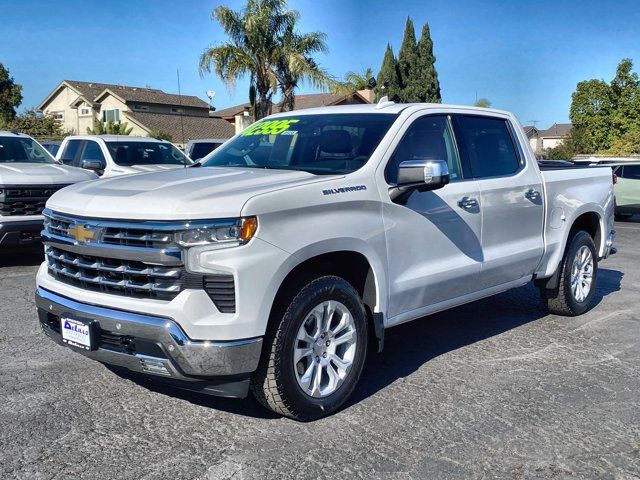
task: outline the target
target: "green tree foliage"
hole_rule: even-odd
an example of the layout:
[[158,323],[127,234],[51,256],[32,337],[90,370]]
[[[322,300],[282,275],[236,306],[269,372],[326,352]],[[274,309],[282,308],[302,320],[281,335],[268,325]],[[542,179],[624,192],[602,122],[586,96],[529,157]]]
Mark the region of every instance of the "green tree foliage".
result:
[[1,62],[0,64],[0,123],[5,123],[5,124],[14,120],[16,116],[16,108],[22,103],[22,86],[15,83],[9,72]]
[[581,153],[594,153],[609,147],[610,137],[612,105],[611,87],[602,80],[594,79],[578,83],[576,90],[572,95],[572,101],[569,115],[575,130],[578,129],[581,133],[577,139],[577,147]]
[[7,122],[0,121],[0,129],[9,130],[14,130],[38,138],[45,138],[50,140],[63,138],[65,134],[62,130],[61,123],[49,114],[39,114],[33,110],[29,110],[21,114],[16,115],[13,121]]
[[442,101],[439,80],[435,65],[436,58],[433,52],[433,42],[430,35],[429,24],[424,24],[422,30],[420,39],[417,46],[418,54],[418,63],[412,75],[412,81],[416,86],[418,90],[418,102],[440,103]]
[[377,78],[377,85],[375,89],[377,101],[384,96],[387,96],[390,100],[398,102],[400,99],[401,88],[400,79],[397,62],[390,44],[388,44],[383,60],[381,68]]
[[368,68],[361,73],[358,73],[351,71],[346,74],[343,82],[335,82],[331,88],[332,92],[347,95],[359,90],[370,88],[374,88],[376,85],[376,81],[371,68]]
[[282,95],[280,105],[281,111],[292,111],[295,106],[295,91],[301,82],[306,82],[318,89],[325,90],[332,81],[327,72],[314,60],[313,55],[317,53],[327,53],[328,49],[326,45],[326,34],[319,32],[301,34],[295,31],[296,23],[295,18],[288,18],[288,22],[279,40],[279,52],[276,67],[276,72],[279,88]]
[[621,138],[629,131],[640,128],[640,82],[637,73],[632,71],[633,67],[633,63],[630,59],[625,58],[618,64],[615,76],[611,83],[610,89],[611,95],[611,142]]
[[418,70],[419,66],[418,48],[415,33],[414,26],[412,21],[408,16],[406,23],[402,43],[398,55],[398,68],[401,88],[400,97],[400,101],[405,102],[419,102],[420,98],[421,86],[419,82],[419,74]]
[[101,135],[105,134],[116,135],[129,135],[134,128],[129,128],[127,122],[117,123],[112,121],[106,122],[102,122],[94,119],[94,128],[87,127],[87,133],[93,135]]
[[640,155],[640,131],[639,127],[628,131],[621,136],[613,141],[610,147],[605,153],[614,156],[620,156],[622,157],[634,155]]
[[211,17],[218,22],[228,37],[228,42],[206,49],[200,57],[199,67],[201,76],[213,70],[229,87],[233,87],[238,79],[249,76],[251,86],[255,87],[256,96],[253,107],[255,119],[261,119],[271,113],[273,95],[279,88],[283,95],[283,106],[288,109],[293,107],[296,88],[301,81],[307,81],[316,87],[328,84],[329,77],[312,57],[314,53],[326,51],[326,37],[321,31],[302,35],[295,30],[296,23],[299,18],[299,12],[287,9],[286,0],[248,0],[243,10],[238,12],[222,6],[215,9]]
[[574,127],[566,139],[559,145],[543,152],[542,157],[549,160],[571,160],[576,154],[581,153],[579,147],[578,147],[580,135],[580,131]]
[[148,133],[148,136],[159,140],[165,140],[170,142],[173,140],[172,135],[169,134],[160,130],[153,130]]
[[491,102],[488,99],[484,98],[479,98],[474,104],[475,107],[488,108],[491,106]]

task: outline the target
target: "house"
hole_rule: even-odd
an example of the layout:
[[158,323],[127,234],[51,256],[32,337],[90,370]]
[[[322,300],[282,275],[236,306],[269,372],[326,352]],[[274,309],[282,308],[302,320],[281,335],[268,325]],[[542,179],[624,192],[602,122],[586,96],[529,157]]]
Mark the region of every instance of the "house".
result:
[[562,144],[569,135],[572,128],[572,123],[563,124],[555,123],[548,129],[539,132],[539,150],[542,151],[554,148]]
[[[296,95],[295,100],[295,110],[326,106],[354,104],[362,104],[373,103],[374,97],[373,91],[369,89],[365,89],[347,95],[330,93],[308,94]],[[211,115],[223,120],[234,126],[236,132],[241,131],[251,123],[250,110],[250,105],[248,102],[220,110],[213,111]],[[278,104],[273,104],[272,109],[272,113],[276,113],[280,112],[280,108]]]
[[126,122],[132,130],[131,135],[148,136],[150,132],[160,132],[170,135],[174,143],[183,147],[190,139],[209,138],[230,138],[234,133],[233,125],[217,117],[210,116],[210,106],[205,102],[196,96],[170,94],[158,89],[68,80],[64,80],[38,105],[37,110],[52,115],[61,122],[64,131],[81,134],[86,133],[88,128],[93,128],[95,120],[103,121]]
[[540,153],[539,146],[539,135],[540,131],[533,125],[525,126],[523,128],[532,149],[536,154]]

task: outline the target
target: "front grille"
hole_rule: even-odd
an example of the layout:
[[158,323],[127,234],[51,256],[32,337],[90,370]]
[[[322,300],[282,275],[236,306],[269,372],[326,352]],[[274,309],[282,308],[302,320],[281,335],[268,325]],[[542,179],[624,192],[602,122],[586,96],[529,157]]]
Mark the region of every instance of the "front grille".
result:
[[45,250],[49,273],[57,279],[66,283],[83,288],[108,293],[114,293],[137,297],[154,298],[169,300],[175,297],[182,289],[185,277],[189,275],[182,267],[170,267],[150,265],[135,261],[112,259],[82,255],[62,250],[48,245]]
[[235,287],[233,275],[216,275],[214,276],[205,276],[203,280],[205,290],[220,312],[225,313],[235,313],[236,309],[235,300]]
[[45,185],[43,186],[11,186],[5,187],[0,190],[0,215],[5,216],[32,215],[40,215],[44,209],[47,200],[57,191],[67,185]]

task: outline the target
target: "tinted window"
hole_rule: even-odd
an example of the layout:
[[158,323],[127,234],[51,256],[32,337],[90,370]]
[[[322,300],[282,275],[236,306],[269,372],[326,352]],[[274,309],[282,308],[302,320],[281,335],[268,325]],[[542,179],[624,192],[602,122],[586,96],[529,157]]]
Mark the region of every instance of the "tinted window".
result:
[[194,143],[190,156],[193,160],[197,160],[204,157],[210,153],[221,145],[221,143],[213,143],[204,142],[200,143]]
[[193,164],[184,154],[170,143],[150,142],[137,141],[133,142],[121,141],[116,142],[106,142],[107,147],[116,164],[123,166],[161,164],[188,165]]
[[448,163],[451,181],[462,178],[458,159],[447,116],[426,116],[418,119],[412,123],[394,152],[387,166],[385,177],[389,183],[395,184],[397,180],[398,167],[402,161],[425,160],[444,160]]
[[627,179],[633,179],[640,180],[640,165],[628,165],[623,167],[623,169],[621,177]]
[[343,174],[352,172],[362,167],[367,161],[397,116],[392,114],[319,114],[294,116],[263,120],[245,129],[242,134],[229,141],[206,157],[202,164],[206,167],[232,167],[301,170],[316,174]]
[[0,163],[54,163],[54,160],[48,152],[32,139],[27,137],[8,137],[0,136]]
[[105,159],[100,147],[97,142],[91,141],[87,141],[84,150],[82,154],[81,160],[99,160],[105,163]]
[[72,164],[78,152],[78,150],[82,142],[79,140],[69,140],[66,145],[62,153],[60,158],[63,163],[68,165]]
[[462,155],[468,158],[473,176],[477,178],[507,175],[514,173],[519,167],[518,157],[506,121],[500,119],[469,116],[456,116],[456,135]]

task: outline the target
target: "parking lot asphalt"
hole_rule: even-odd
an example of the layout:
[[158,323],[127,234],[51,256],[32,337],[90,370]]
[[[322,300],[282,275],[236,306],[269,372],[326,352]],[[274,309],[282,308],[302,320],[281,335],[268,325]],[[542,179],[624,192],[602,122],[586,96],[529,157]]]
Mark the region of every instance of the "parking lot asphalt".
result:
[[540,306],[536,289],[531,285],[388,330],[385,351],[371,356],[353,399],[340,413],[312,423],[300,423],[270,414],[252,400],[217,399],[121,377],[100,364],[53,343],[39,330],[33,298],[34,276],[41,259],[41,248],[0,254],[0,478],[41,479],[76,478],[98,479],[357,478],[405,479],[486,478],[640,478],[640,221],[617,223],[619,253],[600,264],[595,308],[580,317],[564,318],[546,314]]

